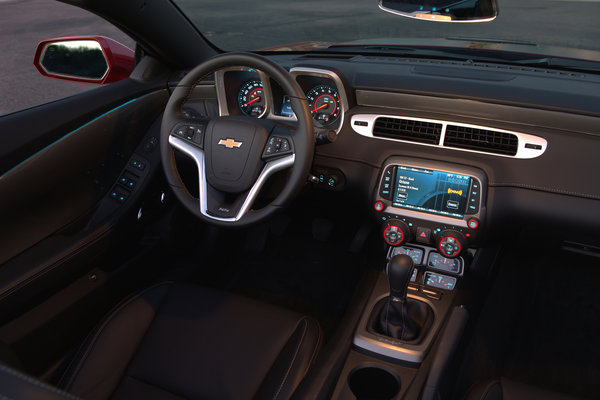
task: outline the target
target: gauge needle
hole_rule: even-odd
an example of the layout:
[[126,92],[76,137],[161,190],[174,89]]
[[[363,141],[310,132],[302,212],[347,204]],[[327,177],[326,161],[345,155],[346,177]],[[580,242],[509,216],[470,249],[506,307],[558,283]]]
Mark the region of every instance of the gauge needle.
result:
[[326,104],[324,104],[314,109],[313,112],[315,112],[319,110],[328,106],[327,102]]
[[250,105],[251,104],[255,102],[260,100],[261,98],[259,97],[257,97],[252,100],[244,104],[244,106]]

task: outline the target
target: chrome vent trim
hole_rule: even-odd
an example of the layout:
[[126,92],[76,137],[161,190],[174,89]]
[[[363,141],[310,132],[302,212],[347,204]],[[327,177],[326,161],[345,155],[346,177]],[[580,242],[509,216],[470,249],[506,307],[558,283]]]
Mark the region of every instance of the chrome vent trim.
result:
[[518,137],[514,134],[500,131],[457,125],[447,125],[443,145],[446,147],[451,147],[486,152],[503,155],[513,156],[517,154],[518,148]]
[[377,137],[382,137],[394,139],[405,140],[429,144],[435,144],[439,143],[442,131],[442,124],[404,118],[384,117],[380,117],[375,120],[373,128],[373,135]]
[[[540,137],[523,133],[476,125],[454,122],[402,116],[378,114],[356,114],[351,117],[351,125],[354,131],[363,136],[381,140],[393,141],[460,151],[512,158],[529,159],[537,157],[543,154],[547,147],[547,141]],[[415,126],[433,126],[438,123],[441,127],[439,140],[430,143],[419,141],[409,137],[400,138],[385,136],[375,133],[377,119],[386,119],[408,121],[413,121]]]

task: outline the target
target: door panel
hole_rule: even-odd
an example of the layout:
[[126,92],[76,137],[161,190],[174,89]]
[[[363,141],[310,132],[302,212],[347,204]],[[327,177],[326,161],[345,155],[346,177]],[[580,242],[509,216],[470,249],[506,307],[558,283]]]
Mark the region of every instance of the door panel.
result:
[[132,151],[163,107],[166,95],[163,91],[128,101],[102,114],[79,128],[67,133],[62,137],[26,159],[0,176],[0,221],[0,237],[4,238],[0,243],[0,264],[8,260],[53,233],[92,211],[95,204],[109,188],[110,183],[126,161],[125,156]]
[[0,324],[7,321],[46,299],[95,267],[94,263],[108,247],[115,222],[109,219],[117,210],[106,204],[106,196],[119,177],[123,168],[150,128],[156,129],[169,94],[161,81],[147,82],[127,78],[126,80],[28,110],[0,117],[0,271]]

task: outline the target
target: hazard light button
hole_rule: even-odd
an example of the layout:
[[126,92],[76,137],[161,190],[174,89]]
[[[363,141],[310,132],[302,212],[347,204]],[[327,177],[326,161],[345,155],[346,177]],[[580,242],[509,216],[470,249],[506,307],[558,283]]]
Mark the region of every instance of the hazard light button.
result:
[[431,229],[422,227],[417,227],[416,230],[416,241],[422,243],[426,244],[430,244],[431,242]]

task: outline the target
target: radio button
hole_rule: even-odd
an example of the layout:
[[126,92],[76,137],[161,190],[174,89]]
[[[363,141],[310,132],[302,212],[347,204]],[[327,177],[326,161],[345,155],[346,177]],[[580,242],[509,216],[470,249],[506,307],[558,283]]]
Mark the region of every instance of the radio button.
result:
[[473,218],[472,218],[468,220],[467,224],[470,229],[477,229],[479,226],[479,222],[477,219]]
[[381,197],[388,200],[392,200],[392,190],[394,170],[394,166],[392,165],[387,167],[384,171],[380,188],[379,195]]
[[480,196],[481,190],[481,185],[478,180],[472,177],[472,181],[470,190],[467,203],[467,208],[464,214],[477,214],[479,211],[479,207],[481,195]]

